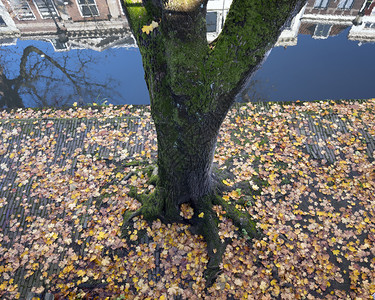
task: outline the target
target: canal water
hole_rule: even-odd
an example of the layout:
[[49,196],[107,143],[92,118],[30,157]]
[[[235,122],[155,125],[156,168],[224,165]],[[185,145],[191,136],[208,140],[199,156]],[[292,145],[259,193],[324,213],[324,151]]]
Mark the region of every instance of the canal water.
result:
[[289,47],[274,47],[269,56],[248,87],[246,99],[254,98],[260,101],[294,101],[298,100],[305,101],[331,99],[366,99],[375,97],[375,84],[374,80],[375,62],[375,44],[348,40],[349,28],[335,36],[324,39],[315,39],[308,35],[299,34],[298,39],[298,45]]
[[[49,0],[51,7],[47,10],[35,1],[21,11],[9,5],[12,1],[0,1],[0,108],[59,106],[111,103],[115,105],[120,104],[149,104],[149,97],[145,82],[140,53],[132,36],[125,16],[119,7],[114,6],[115,1],[107,7],[92,5],[88,8],[79,6],[82,14],[78,16],[68,10],[71,4],[63,6],[58,0]],[[309,0],[303,9],[282,33],[274,48],[269,53],[268,58],[237,97],[239,101],[305,101],[331,99],[363,99],[375,97],[375,86],[373,78],[375,67],[375,1],[354,0],[342,1],[327,1]],[[227,0],[209,1],[207,17],[207,37],[210,42],[218,35],[230,6],[231,1]],[[100,16],[110,12],[112,16],[100,21]]]

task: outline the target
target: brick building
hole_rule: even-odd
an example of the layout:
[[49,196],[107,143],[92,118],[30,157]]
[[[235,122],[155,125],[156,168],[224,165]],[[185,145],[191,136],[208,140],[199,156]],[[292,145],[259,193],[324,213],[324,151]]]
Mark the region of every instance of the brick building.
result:
[[[49,40],[54,46],[57,51],[68,50],[73,47],[80,47],[90,48],[99,51],[115,46],[136,46],[134,39],[131,34],[127,19],[122,11],[120,0],[8,0],[0,0],[4,8],[1,14],[5,16],[6,12],[11,18],[16,29],[18,38],[24,39]],[[6,27],[11,24],[7,18],[8,22],[4,22]],[[1,38],[5,38],[5,35],[0,30]]]
[[284,47],[297,45],[298,34],[305,34],[310,35],[315,39],[325,39],[330,36],[334,36],[346,29],[350,28],[348,39],[363,42],[375,42],[375,0],[308,0],[305,6],[281,34],[275,46],[284,46]]
[[[120,0],[0,0],[0,43],[4,44],[6,40],[19,38],[24,39],[49,40],[54,46],[56,51],[63,51],[78,47],[90,48],[99,51],[115,46],[125,46],[136,47],[135,41],[131,34],[127,19],[123,13]],[[232,0],[209,0],[207,7],[207,38],[209,42],[213,41],[220,33],[229,10]],[[69,40],[63,43],[65,38],[64,33]],[[6,29],[13,28],[5,33]]]
[[375,0],[366,1],[365,5],[362,9],[356,20],[355,25],[351,29],[348,36],[348,39],[359,42],[359,45],[365,42],[375,42]]
[[308,34],[317,39],[322,39],[339,34],[343,30],[353,25],[352,23],[360,11],[364,4],[365,0],[309,0],[306,5],[304,15],[302,16],[300,30],[299,28],[299,33],[304,34]]

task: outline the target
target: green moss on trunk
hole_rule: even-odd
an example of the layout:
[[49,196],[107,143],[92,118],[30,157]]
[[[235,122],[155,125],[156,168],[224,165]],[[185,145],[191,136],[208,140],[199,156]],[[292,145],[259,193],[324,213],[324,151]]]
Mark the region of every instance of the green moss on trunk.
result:
[[[148,221],[158,218],[165,222],[184,222],[179,213],[179,208],[182,203],[190,203],[195,210],[194,218],[190,221],[193,229],[205,238],[210,259],[206,273],[209,285],[213,281],[219,270],[219,266],[225,247],[218,234],[218,219],[211,207],[215,204],[220,204],[237,227],[249,238],[260,236],[253,219],[245,212],[240,211],[215,194],[215,184],[212,167],[212,163],[218,132],[223,121],[238,92],[248,77],[259,65],[267,52],[276,40],[284,23],[291,19],[294,9],[302,6],[305,1],[293,0],[234,0],[229,13],[223,30],[218,39],[209,47],[206,39],[205,18],[207,1],[194,0],[192,6],[187,9],[184,5],[171,8],[167,1],[155,0],[125,0],[127,13],[142,56],[146,82],[149,90],[151,103],[151,113],[156,127],[158,142],[158,185],[155,194],[142,196],[136,195],[144,206],[138,211],[124,216],[125,224],[135,215],[143,214]],[[148,25],[154,20],[160,25],[147,35],[142,30],[143,26]]]

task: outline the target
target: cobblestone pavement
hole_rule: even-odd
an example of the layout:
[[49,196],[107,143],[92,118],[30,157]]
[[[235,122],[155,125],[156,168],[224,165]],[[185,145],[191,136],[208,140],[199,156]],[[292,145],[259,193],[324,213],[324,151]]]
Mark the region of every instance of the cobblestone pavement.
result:
[[[47,180],[59,181],[60,176],[68,175],[74,178],[80,155],[90,154],[99,158],[112,160],[121,155],[134,158],[141,153],[148,157],[156,153],[156,140],[154,128],[148,114],[141,116],[115,113],[109,117],[104,114],[71,118],[67,115],[60,117],[50,117],[46,114],[35,117],[21,114],[4,116],[0,120],[0,251],[5,252],[0,254],[0,283],[3,289],[14,289],[17,284],[18,293],[14,296],[24,300],[33,287],[41,286],[40,277],[43,272],[47,272],[46,277],[59,271],[58,260],[45,271],[42,265],[21,263],[24,257],[20,257],[19,267],[15,270],[16,264],[2,263],[12,251],[16,251],[31,223],[39,218],[44,218],[49,212],[49,208],[56,200],[53,193],[42,195],[35,192],[36,187],[46,180],[46,173],[53,177]],[[318,118],[313,114],[301,112],[290,120],[298,134],[294,137],[313,158],[326,160],[330,164],[338,158],[338,150],[330,146],[329,139],[338,135],[348,139],[352,139],[351,117],[333,113]],[[355,127],[359,129],[355,136],[360,137],[370,159],[374,160],[375,140],[375,132],[374,121],[364,119],[361,124]],[[255,108],[260,114],[268,109],[267,105],[259,105]],[[64,257],[65,253],[62,249],[59,257]],[[81,220],[84,226],[85,220]]]
[[[75,176],[77,157],[82,154],[90,153],[101,159],[115,159],[114,155],[125,152],[127,157],[133,157],[145,150],[145,141],[150,148],[150,141],[155,146],[155,141],[151,141],[148,137],[155,133],[149,118],[130,116],[120,117],[117,113],[107,119],[104,112],[93,117],[73,118],[51,118],[44,116],[37,118],[20,117],[0,119],[0,133],[1,137],[0,150],[0,251],[4,259],[21,241],[23,233],[27,232],[31,222],[37,218],[45,218],[49,212],[49,206],[56,200],[52,195],[42,195],[33,193],[37,185],[43,183],[47,174],[54,174],[56,182],[61,175]],[[31,296],[30,289],[41,284],[39,278],[41,274],[36,268],[31,270],[24,267],[15,268],[0,263],[0,272],[14,274],[10,279],[13,285],[17,284],[19,289],[18,298],[23,299]],[[47,271],[49,275],[60,270],[57,263]],[[96,134],[94,139],[87,143],[88,136]],[[88,199],[87,206],[91,203],[93,199]],[[106,143],[106,139],[113,142]],[[60,257],[64,256],[63,250]],[[8,279],[7,275],[4,279]]]

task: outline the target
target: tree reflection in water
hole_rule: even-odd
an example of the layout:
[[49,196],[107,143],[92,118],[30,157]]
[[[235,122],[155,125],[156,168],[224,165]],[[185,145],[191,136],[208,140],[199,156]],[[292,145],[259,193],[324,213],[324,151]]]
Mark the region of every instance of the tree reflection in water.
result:
[[90,68],[97,63],[97,58],[88,51],[76,50],[63,53],[56,52],[49,54],[40,47],[29,45],[20,54],[15,47],[4,47],[0,49],[0,108],[38,107],[55,106],[65,106],[77,102],[81,104],[99,101],[107,97],[120,99],[123,97],[115,89],[118,84],[113,78],[101,79],[97,79]]

